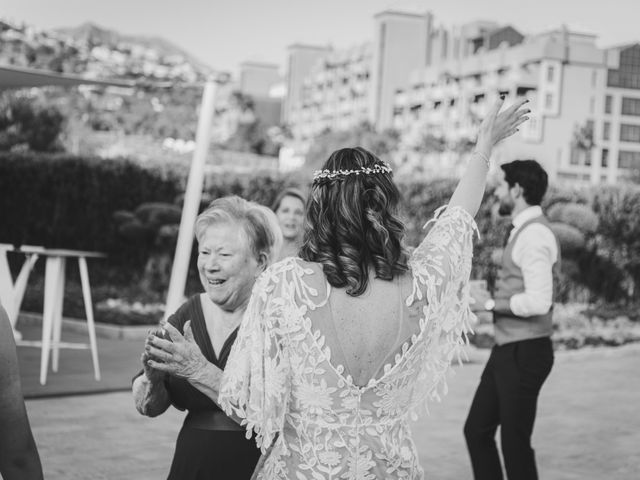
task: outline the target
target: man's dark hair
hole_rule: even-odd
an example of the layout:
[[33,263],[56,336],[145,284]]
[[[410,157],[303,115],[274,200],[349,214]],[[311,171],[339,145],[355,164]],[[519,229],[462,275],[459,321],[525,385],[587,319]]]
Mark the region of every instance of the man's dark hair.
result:
[[523,196],[528,205],[540,205],[548,186],[548,176],[546,172],[538,162],[534,160],[516,160],[511,162],[500,165],[505,174],[505,180],[511,188],[518,184],[523,190]]

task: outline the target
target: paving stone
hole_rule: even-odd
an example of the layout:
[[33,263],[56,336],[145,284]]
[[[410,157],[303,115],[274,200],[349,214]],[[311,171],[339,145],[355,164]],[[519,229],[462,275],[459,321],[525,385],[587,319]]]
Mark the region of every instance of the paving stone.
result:
[[[636,477],[640,466],[640,417],[637,412],[640,395],[640,344],[614,348],[586,349],[574,352],[557,352],[554,368],[541,393],[533,441],[542,480],[628,480]],[[42,460],[47,480],[154,480],[166,478],[176,439],[184,414],[173,409],[152,420],[137,414],[129,391],[84,395],[64,396],[73,391],[75,381],[91,386],[94,382],[91,376],[91,364],[88,352],[67,352],[87,357],[74,360],[81,363],[68,368],[80,370],[74,373],[59,372],[50,385],[57,393],[50,397],[34,396],[27,401],[27,408]],[[457,368],[449,382],[450,392],[442,401],[431,406],[431,415],[422,417],[411,426],[427,480],[471,480],[471,472],[462,430],[469,406],[488,352],[471,350],[471,363]],[[116,390],[128,388],[132,371],[138,368],[139,343],[111,343],[105,339],[101,351],[102,371],[112,379]],[[39,369],[39,363],[22,355],[24,369]],[[22,378],[37,375],[30,371],[25,371]]]

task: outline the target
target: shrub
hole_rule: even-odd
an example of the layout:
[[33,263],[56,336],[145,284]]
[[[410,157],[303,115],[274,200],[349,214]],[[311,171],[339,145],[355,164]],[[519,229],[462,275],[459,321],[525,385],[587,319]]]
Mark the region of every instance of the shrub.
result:
[[581,251],[586,245],[586,239],[584,233],[574,226],[567,224],[558,222],[554,222],[549,225],[556,237],[561,248],[561,254],[564,256],[571,256]]
[[624,277],[620,286],[622,295],[628,299],[636,299],[640,278],[640,186],[624,186],[622,187],[604,187],[597,190],[593,196],[593,209],[599,215],[600,223],[596,237],[596,246],[598,254],[621,271]]
[[574,203],[556,203],[546,211],[549,221],[567,224],[573,227],[584,234],[594,234],[597,230],[599,222],[598,216],[587,206]]
[[65,119],[61,112],[55,107],[41,105],[34,99],[22,94],[6,93],[0,97],[0,150],[9,150],[25,147],[34,151],[46,152],[60,150],[59,137],[62,131]]
[[[92,288],[122,287],[118,294],[129,288],[142,298],[139,282],[156,240],[169,243],[174,239],[189,165],[153,162],[142,165],[123,159],[111,160],[77,157],[65,154],[0,153],[0,204],[3,214],[3,227],[0,231],[0,243],[43,245],[47,247],[102,251],[108,253],[108,259],[89,262]],[[560,287],[560,300],[576,299],[592,301],[628,303],[636,297],[640,274],[640,188],[597,187],[594,192],[560,189],[552,186],[543,205],[551,218],[561,220],[561,225],[553,227],[563,245],[563,274]],[[425,236],[424,225],[439,207],[447,203],[457,182],[451,179],[435,179],[428,182],[401,178],[398,183],[402,194],[401,213],[406,222],[406,244],[415,247]],[[241,175],[228,173],[207,175],[200,209],[204,208],[212,199],[233,194],[270,206],[280,191],[289,186],[307,186],[308,176],[296,182],[295,178],[266,174]],[[492,289],[497,267],[491,262],[491,252],[502,247],[509,221],[495,216],[492,187],[488,189],[476,219],[481,236],[475,243],[472,277],[485,279]],[[193,265],[187,283],[187,295],[201,290]],[[36,279],[42,276],[44,262],[39,262],[34,273]],[[69,281],[77,280],[76,268],[70,270]],[[593,231],[594,221],[589,206],[597,217],[597,228]],[[10,259],[14,273],[19,264],[15,259]],[[149,292],[145,295],[161,297],[160,292]]]
[[[617,316],[608,318],[597,316],[587,309],[587,305],[579,303],[570,303],[566,304],[554,304],[553,326],[554,330],[552,337],[555,349],[561,350],[576,349],[588,346],[617,346],[632,342],[640,342],[640,324],[631,320],[628,315],[628,311],[617,310]],[[480,348],[491,348],[494,344],[494,333],[493,326],[489,322],[473,326],[474,334],[470,336],[470,343]]]

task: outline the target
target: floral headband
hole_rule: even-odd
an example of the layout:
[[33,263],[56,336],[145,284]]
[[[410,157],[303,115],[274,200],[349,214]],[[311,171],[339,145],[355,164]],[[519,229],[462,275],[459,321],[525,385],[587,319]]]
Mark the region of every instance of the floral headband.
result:
[[343,178],[352,175],[361,175],[359,174],[367,175],[384,173],[388,173],[392,172],[391,166],[387,163],[382,164],[376,164],[371,167],[362,167],[358,169],[348,170],[327,170],[329,169],[315,171],[313,175],[313,182],[316,183],[325,180],[332,180],[336,178]]

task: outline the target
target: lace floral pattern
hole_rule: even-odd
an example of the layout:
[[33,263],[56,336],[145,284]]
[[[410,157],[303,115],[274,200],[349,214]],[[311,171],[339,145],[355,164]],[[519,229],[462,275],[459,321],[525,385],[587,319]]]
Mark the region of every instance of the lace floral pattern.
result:
[[477,230],[471,216],[459,207],[438,210],[430,232],[411,257],[412,291],[406,300],[407,307],[419,301],[422,310],[419,332],[404,344],[392,363],[386,365],[381,375],[363,387],[356,385],[341,365],[331,364],[331,352],[320,332],[313,330],[308,312],[324,305],[327,299],[318,298],[318,292],[304,281],[313,272],[298,259],[289,258],[272,266],[257,281],[243,322],[225,370],[219,400],[225,411],[240,417],[249,437],[254,431],[258,446],[268,454],[258,478],[307,480],[336,479],[374,480],[378,478],[397,479],[421,479],[423,475],[408,424],[430,401],[439,400],[446,391],[446,375],[452,361],[461,357],[472,315],[468,307],[473,235]]

